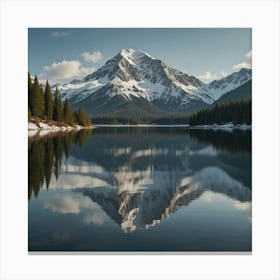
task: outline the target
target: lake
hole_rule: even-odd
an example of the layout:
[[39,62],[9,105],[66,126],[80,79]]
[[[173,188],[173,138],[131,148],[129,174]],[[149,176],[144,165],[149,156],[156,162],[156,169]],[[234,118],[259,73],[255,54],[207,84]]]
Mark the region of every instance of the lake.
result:
[[62,134],[28,138],[28,251],[151,251],[222,252],[251,252],[252,245],[251,201],[252,197],[251,174],[251,131],[233,131],[189,130],[184,127],[99,127],[93,130],[84,130]]

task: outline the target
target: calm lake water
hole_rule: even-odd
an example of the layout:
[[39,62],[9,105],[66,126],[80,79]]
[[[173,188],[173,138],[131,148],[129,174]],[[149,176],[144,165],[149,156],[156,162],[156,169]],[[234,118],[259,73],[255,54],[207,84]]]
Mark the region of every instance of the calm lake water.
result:
[[100,127],[92,131],[87,130],[59,135],[29,139],[28,151],[29,155],[28,200],[28,243],[29,251],[251,251],[252,244],[251,203],[252,194],[251,181],[251,132],[236,131],[232,132],[201,130],[188,130],[182,127],[167,128],[127,127],[118,128]]

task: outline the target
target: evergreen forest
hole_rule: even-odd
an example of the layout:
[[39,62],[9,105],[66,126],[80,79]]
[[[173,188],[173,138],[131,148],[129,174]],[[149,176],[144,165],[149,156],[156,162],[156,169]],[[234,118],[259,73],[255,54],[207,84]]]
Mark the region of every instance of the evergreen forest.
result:
[[28,74],[28,121],[32,121],[37,122],[41,120],[52,121],[58,126],[65,125],[75,126],[73,125],[90,126],[91,124],[91,120],[84,110],[80,108],[76,111],[72,111],[68,98],[66,98],[63,103],[61,97],[60,92],[56,86],[55,93],[52,93],[51,86],[47,80],[44,88],[40,83],[36,74],[33,82],[29,73]]
[[194,113],[189,116],[189,125],[223,124],[227,123],[240,124],[246,124],[250,125],[252,122],[252,103],[251,99],[246,100],[242,100],[234,101],[226,103],[218,104],[212,107],[200,110]]

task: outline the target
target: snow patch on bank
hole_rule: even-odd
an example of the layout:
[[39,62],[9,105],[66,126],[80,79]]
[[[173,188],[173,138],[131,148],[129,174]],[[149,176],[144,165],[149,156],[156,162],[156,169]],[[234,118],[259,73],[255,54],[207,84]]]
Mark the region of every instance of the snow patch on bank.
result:
[[59,131],[63,131],[75,129],[78,127],[80,128],[82,126],[64,126],[50,125],[44,122],[40,122],[37,124],[30,122],[28,124],[28,130],[44,130]]
[[244,124],[246,123],[242,124],[224,123],[226,124],[220,124],[202,125],[198,125],[190,126],[189,129],[205,129],[220,130],[224,130],[231,131],[235,129],[242,130],[250,130],[252,129],[252,125]]
[[39,130],[40,129],[35,123],[29,122],[28,125],[28,130]]
[[29,122],[28,125],[28,137],[32,137],[36,135],[43,136],[44,136],[50,133],[58,132],[62,132],[74,130],[76,131],[79,130],[86,128],[84,127],[79,125],[69,126],[63,126],[51,125],[47,123],[43,122],[39,122],[38,124],[31,122]]

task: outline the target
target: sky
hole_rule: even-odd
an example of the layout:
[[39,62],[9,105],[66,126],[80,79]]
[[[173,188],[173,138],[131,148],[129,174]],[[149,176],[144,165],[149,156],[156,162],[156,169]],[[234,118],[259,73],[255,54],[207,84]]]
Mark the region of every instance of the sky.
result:
[[41,81],[48,79],[52,82],[57,82],[61,83],[68,82],[76,78],[81,79],[104,65],[106,61],[113,57],[122,49],[132,48],[137,50],[144,51],[154,57],[162,60],[168,65],[183,72],[196,77],[206,82],[221,78],[244,67],[251,68],[251,28],[246,28],[28,28],[28,70],[31,75],[37,75]]

